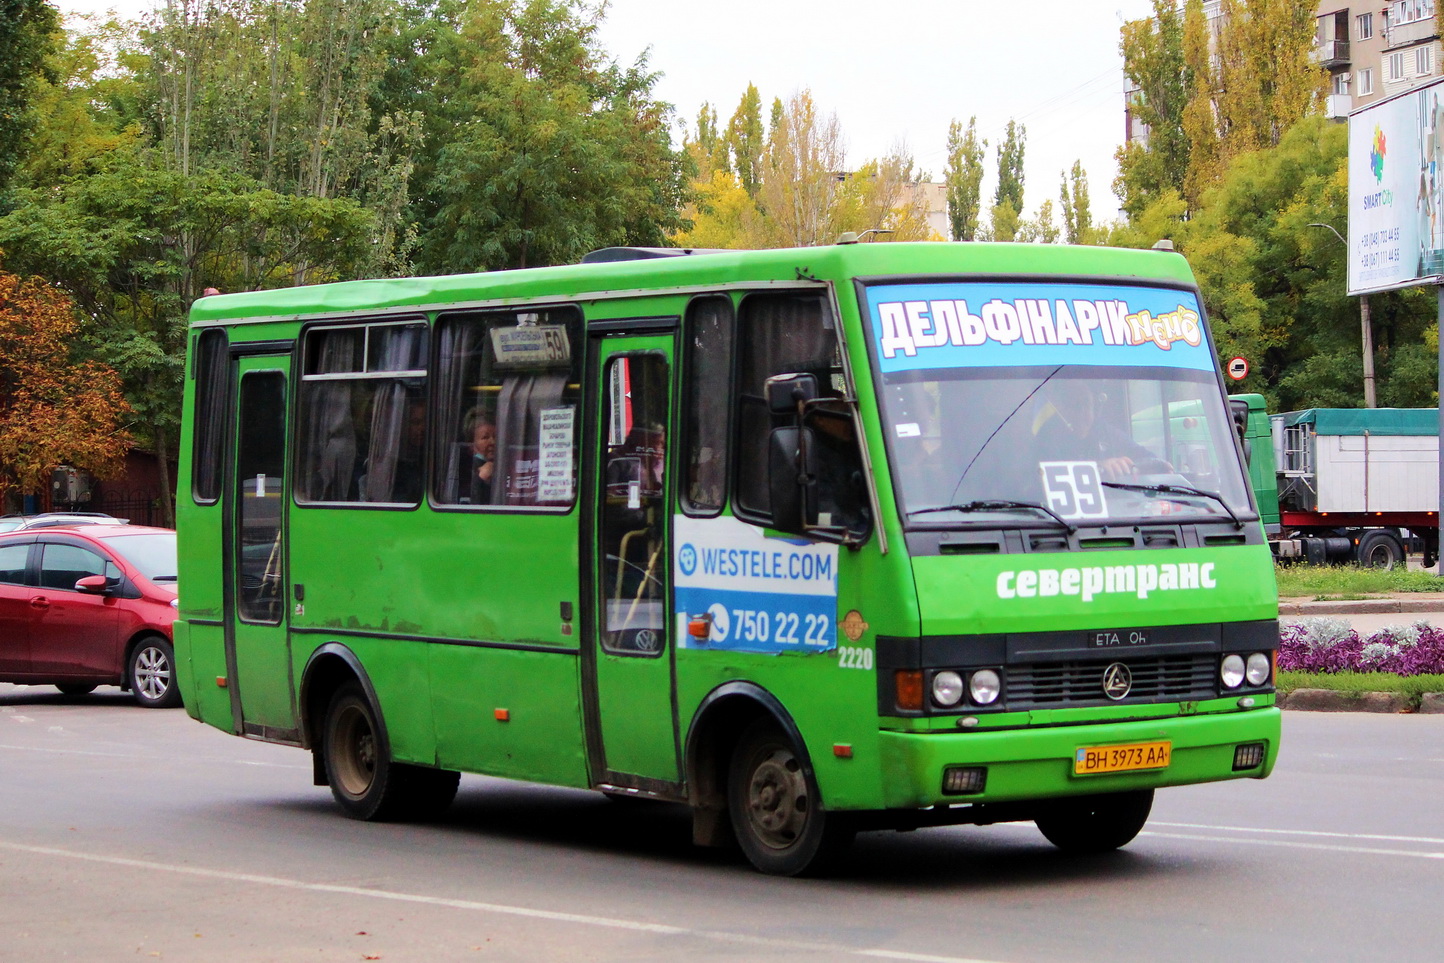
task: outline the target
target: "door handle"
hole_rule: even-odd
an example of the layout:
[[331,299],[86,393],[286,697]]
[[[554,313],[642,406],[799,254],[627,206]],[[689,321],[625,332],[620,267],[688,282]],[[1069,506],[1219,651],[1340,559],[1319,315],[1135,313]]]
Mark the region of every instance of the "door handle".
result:
[[49,600],[44,597],[37,596],[30,599],[29,603],[31,607],[41,609],[48,609],[50,606]]

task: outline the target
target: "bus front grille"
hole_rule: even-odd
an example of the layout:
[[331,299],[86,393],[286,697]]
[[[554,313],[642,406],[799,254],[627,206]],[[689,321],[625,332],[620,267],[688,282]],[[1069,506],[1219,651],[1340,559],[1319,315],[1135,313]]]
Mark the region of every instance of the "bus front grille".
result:
[[[1014,665],[1008,667],[1005,699],[1009,710],[1083,704],[1127,704],[1212,698],[1218,696],[1217,657],[1211,654],[1112,660],[1094,660]],[[1115,662],[1126,666],[1131,677],[1127,694],[1120,698],[1110,698],[1104,687],[1105,673]]]

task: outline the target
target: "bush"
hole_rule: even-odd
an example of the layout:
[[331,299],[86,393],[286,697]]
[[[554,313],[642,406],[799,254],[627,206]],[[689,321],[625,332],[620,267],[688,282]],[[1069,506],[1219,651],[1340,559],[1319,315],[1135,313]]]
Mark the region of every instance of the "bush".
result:
[[1444,631],[1421,621],[1407,625],[1387,626],[1363,640],[1343,619],[1314,618],[1281,627],[1278,666],[1279,670],[1321,673],[1356,672],[1379,672],[1402,676],[1444,673]]

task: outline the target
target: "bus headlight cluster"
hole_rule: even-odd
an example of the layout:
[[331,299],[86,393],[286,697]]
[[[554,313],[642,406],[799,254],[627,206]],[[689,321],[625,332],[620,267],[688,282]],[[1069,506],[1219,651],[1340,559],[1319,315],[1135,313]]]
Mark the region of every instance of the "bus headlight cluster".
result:
[[1250,654],[1247,658],[1237,654],[1231,654],[1224,657],[1220,667],[1220,679],[1225,689],[1236,689],[1246,681],[1251,686],[1262,686],[1269,682],[1272,672],[1272,663],[1268,654],[1260,652]]
[[945,670],[935,673],[932,678],[931,695],[934,704],[943,708],[952,708],[961,704],[965,695],[974,706],[986,706],[995,703],[1001,694],[1001,680],[998,672],[990,668],[970,672],[965,681],[963,673],[952,670]]
[[942,671],[934,675],[932,685],[932,698],[939,706],[950,707],[956,705],[962,698],[964,690],[962,678],[956,671]]

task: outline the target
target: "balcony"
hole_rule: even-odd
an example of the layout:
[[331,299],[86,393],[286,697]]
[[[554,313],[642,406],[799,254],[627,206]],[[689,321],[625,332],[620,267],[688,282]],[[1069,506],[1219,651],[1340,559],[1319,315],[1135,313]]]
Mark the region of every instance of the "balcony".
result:
[[1326,99],[1324,107],[1324,113],[1327,119],[1338,121],[1346,121],[1352,106],[1352,97],[1348,94],[1329,94]]
[[1405,23],[1387,25],[1385,31],[1385,50],[1438,38],[1439,31],[1436,17],[1429,17],[1421,20]]
[[1318,41],[1310,54],[1310,58],[1317,64],[1326,68],[1346,67],[1350,61],[1350,43],[1346,40],[1329,40],[1327,41]]

